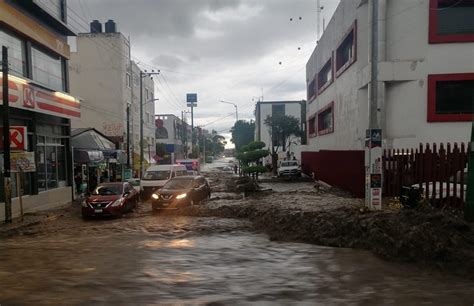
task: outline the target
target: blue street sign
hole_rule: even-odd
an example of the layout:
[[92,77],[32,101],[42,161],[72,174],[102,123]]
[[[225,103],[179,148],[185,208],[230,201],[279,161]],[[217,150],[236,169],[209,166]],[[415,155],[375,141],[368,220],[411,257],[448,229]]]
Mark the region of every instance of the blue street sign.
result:
[[195,93],[189,93],[187,94],[186,95],[186,101],[189,103],[197,103],[197,94]]

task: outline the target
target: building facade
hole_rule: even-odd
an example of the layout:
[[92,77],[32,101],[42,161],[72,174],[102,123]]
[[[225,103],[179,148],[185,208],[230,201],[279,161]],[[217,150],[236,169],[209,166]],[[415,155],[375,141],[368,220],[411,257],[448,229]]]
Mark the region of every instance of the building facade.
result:
[[[474,1],[454,0],[378,0],[378,72],[377,121],[383,132],[383,147],[388,148],[416,148],[420,143],[447,142],[469,142],[474,100],[474,6]],[[371,78],[370,49],[373,24],[371,17],[372,1],[362,0],[342,0],[339,5],[324,32],[306,66],[308,104],[307,109],[308,145],[303,155],[303,168],[308,173],[313,172],[321,179],[348,190],[363,197],[364,183],[364,146],[366,130],[369,126],[369,85]]]
[[[12,156],[19,156],[19,160],[29,159],[29,164],[18,164],[12,158],[12,213],[13,217],[19,216],[20,212],[17,189],[18,185],[23,196],[24,211],[29,212],[51,208],[68,203],[72,200],[72,157],[70,146],[71,120],[81,116],[81,102],[70,94],[70,87],[68,71],[70,52],[66,37],[75,35],[67,25],[67,13],[65,1],[58,0],[45,3],[38,1],[10,1],[0,0],[0,46],[8,47],[9,79],[8,85],[9,93],[9,118]],[[2,151],[0,182],[0,202],[4,201],[4,184],[3,155]],[[16,173],[21,165],[26,172],[20,173],[18,181]],[[3,207],[0,211],[0,219],[5,218]],[[25,133],[16,132],[14,127],[20,127],[19,131],[25,131]],[[0,128],[4,125],[3,118],[0,118]],[[4,112],[3,105],[0,105],[0,114]]]
[[[271,151],[272,142],[269,128],[265,124],[265,119],[269,116],[283,115],[292,116],[299,120],[301,131],[306,131],[306,124],[305,120],[306,116],[306,101],[302,100],[300,101],[271,101],[257,102],[255,113],[256,118],[255,125],[255,140],[264,142],[269,150]],[[288,152],[296,157],[299,161],[300,159],[302,148],[306,141],[305,137],[293,136],[289,140],[288,146],[284,153],[281,143],[279,146],[279,153],[283,158]],[[274,144],[276,148],[279,145],[275,143]]]
[[[140,85],[141,71],[137,64],[130,60],[130,42],[122,33],[116,31],[115,25],[106,27],[108,32],[102,32],[100,23],[94,21],[91,25],[91,33],[79,33],[76,39],[77,51],[71,53],[70,68],[71,92],[81,98],[83,107],[83,117],[72,122],[73,128],[95,128],[115,142],[119,149],[127,150],[127,121],[129,125],[131,158],[136,171],[139,167],[140,141]],[[155,154],[154,102],[150,102],[154,97],[154,80],[148,76],[142,76],[143,118],[144,159],[149,161]]]
[[191,133],[190,126],[180,118],[172,114],[159,114],[155,116],[156,132],[155,136],[157,144],[161,144],[165,145],[167,154],[173,153],[175,159],[182,159],[186,157],[191,147]]

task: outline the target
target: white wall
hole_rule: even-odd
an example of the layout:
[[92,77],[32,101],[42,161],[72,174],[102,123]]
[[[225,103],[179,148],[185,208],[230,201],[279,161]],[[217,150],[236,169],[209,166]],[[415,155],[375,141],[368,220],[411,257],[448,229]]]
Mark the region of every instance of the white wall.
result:
[[[386,120],[384,130],[387,147],[418,147],[420,142],[467,142],[470,136],[471,122],[458,122],[428,123],[427,118],[427,79],[429,74],[461,73],[474,72],[474,43],[428,44],[429,0],[387,0],[387,44],[386,61],[379,63],[379,79],[386,82],[386,103],[385,112]],[[308,84],[326,62],[330,55],[337,47],[353,23],[357,18],[357,61],[339,77],[335,77],[335,82],[313,101],[309,100],[307,106],[307,120],[319,110],[332,101],[335,103],[334,133],[308,139],[307,151],[332,150],[363,150],[365,131],[368,127],[368,95],[369,67],[368,63],[369,7],[367,3],[360,5],[361,0],[347,0],[340,3],[307,64],[307,78]]]

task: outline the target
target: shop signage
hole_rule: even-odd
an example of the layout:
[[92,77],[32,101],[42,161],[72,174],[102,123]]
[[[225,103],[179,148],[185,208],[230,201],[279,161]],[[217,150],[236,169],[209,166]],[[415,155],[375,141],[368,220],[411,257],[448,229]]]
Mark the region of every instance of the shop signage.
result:
[[[11,172],[36,172],[35,156],[35,152],[12,152],[10,156],[10,162]],[[4,165],[3,154],[0,154],[0,168],[3,173],[4,170]]]
[[[25,126],[10,126],[10,148],[13,152],[13,150],[23,151],[27,149],[27,127]],[[0,149],[3,149],[3,128],[0,127]]]
[[[23,109],[40,113],[48,114],[70,119],[75,118],[80,118],[80,102],[72,96],[63,93],[50,91],[34,85],[31,81],[13,76],[9,76],[9,103],[11,107]],[[0,83],[2,79],[0,74]],[[0,87],[0,93],[3,91]]]
[[365,201],[367,209],[374,210],[382,210],[382,185],[383,181],[382,172],[382,157],[383,153],[382,144],[382,129],[370,129],[366,131],[365,148],[365,153],[366,191]]

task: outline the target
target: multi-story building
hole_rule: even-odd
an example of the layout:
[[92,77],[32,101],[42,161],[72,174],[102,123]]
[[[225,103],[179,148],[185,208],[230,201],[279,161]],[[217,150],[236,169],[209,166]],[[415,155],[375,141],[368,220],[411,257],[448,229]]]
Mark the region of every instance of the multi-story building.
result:
[[156,132],[155,137],[157,143],[166,145],[166,152],[170,154],[173,153],[175,159],[180,159],[186,157],[191,147],[191,135],[190,126],[183,120],[172,114],[159,114],[155,116]]
[[[80,101],[69,94],[68,64],[70,53],[67,37],[75,35],[67,25],[67,12],[64,0],[44,2],[35,0],[15,1],[0,0],[0,46],[8,47],[9,80],[8,84],[9,94],[9,125],[23,127],[13,133],[11,143],[16,155],[28,156],[32,172],[24,172],[17,182],[15,173],[12,174],[13,207],[12,214],[14,218],[20,214],[16,185],[21,182],[22,195],[28,195],[23,198],[24,211],[29,212],[65,204],[72,200],[72,166],[70,142],[71,119],[81,117],[81,106]],[[0,201],[4,202],[4,177],[2,168],[0,175]],[[19,166],[12,161],[12,171]],[[4,218],[3,207],[0,211],[0,219]],[[0,114],[6,110],[0,104]],[[0,115],[0,127],[4,124]]]
[[[305,123],[306,113],[306,100],[301,100],[299,101],[269,101],[257,102],[255,113],[256,118],[255,125],[255,140],[264,142],[269,150],[271,151],[272,139],[271,141],[270,129],[265,124],[265,120],[268,116],[285,115],[294,117],[299,120],[301,131],[305,131],[306,121]],[[284,149],[282,144],[274,143],[275,148],[279,146],[280,155],[286,156],[287,152],[295,156],[300,161],[301,152],[302,148],[306,141],[305,137],[295,136],[291,136]]]
[[417,148],[420,143],[447,142],[468,142],[470,135],[474,101],[474,2],[461,0],[378,0],[378,21],[372,22],[372,0],[342,0],[339,5],[324,32],[306,66],[308,104],[307,108],[308,146],[303,155],[303,166],[306,172],[313,172],[321,179],[331,184],[350,190],[360,196],[364,196],[364,143],[369,123],[369,84],[372,76],[370,56],[372,31],[377,25],[378,67],[377,123],[383,130],[383,146],[387,148]]
[[[154,81],[150,76],[141,74],[141,70],[130,58],[130,42],[122,33],[116,31],[115,23],[110,20],[105,25],[106,32],[102,32],[102,25],[97,21],[91,22],[91,33],[79,33],[76,39],[77,52],[71,52],[70,68],[71,92],[81,98],[83,107],[83,117],[72,122],[74,128],[86,128],[93,127],[111,139],[123,150],[127,150],[127,122],[129,122],[130,144],[135,171],[139,169],[140,139],[140,78],[142,78],[143,112],[143,119],[144,159],[148,160],[155,155],[154,101]],[[127,106],[130,110],[127,119]]]

